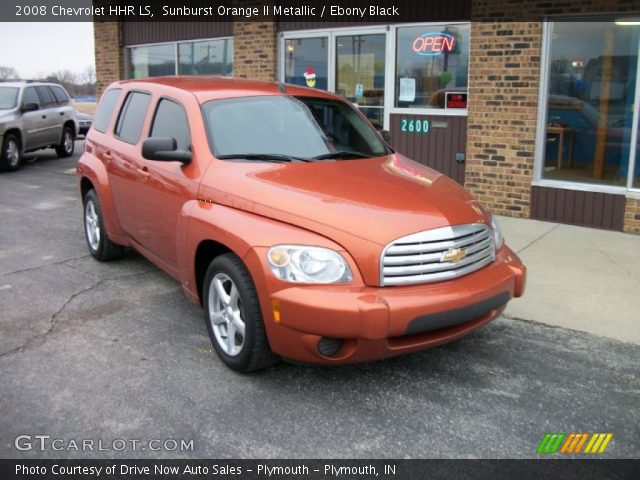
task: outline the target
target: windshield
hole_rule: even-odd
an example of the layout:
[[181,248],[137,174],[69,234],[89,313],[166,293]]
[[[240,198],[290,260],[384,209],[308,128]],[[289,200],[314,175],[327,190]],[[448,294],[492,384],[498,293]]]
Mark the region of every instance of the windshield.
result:
[[370,125],[349,105],[341,101],[311,97],[273,96],[250,97],[209,101],[202,106],[213,153],[218,157],[234,158],[249,154],[253,156],[261,154],[279,155],[300,159],[359,158],[386,155],[389,151]]
[[0,110],[7,109],[12,109],[16,107],[19,88],[15,87],[0,87]]

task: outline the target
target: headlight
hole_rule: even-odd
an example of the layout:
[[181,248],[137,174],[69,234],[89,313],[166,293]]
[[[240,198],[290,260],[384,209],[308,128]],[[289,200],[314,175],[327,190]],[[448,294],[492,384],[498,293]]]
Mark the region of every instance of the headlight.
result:
[[504,240],[501,227],[496,215],[492,215],[491,218],[492,227],[494,238],[494,244],[497,252],[504,244]]
[[319,247],[290,245],[278,245],[269,249],[267,256],[269,265],[274,275],[278,278],[289,282],[310,283],[344,283],[352,280],[352,274],[344,258],[334,250]]

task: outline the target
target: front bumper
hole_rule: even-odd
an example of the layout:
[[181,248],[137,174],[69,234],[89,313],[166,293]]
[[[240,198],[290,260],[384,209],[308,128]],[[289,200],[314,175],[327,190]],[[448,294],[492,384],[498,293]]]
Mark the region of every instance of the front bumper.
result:
[[[263,313],[272,350],[283,357],[303,362],[329,364],[362,362],[389,357],[439,345],[464,336],[498,316],[511,298],[522,296],[525,284],[526,269],[515,253],[505,246],[498,253],[495,262],[475,272],[451,281],[402,287],[368,287],[293,285],[271,293],[269,302],[263,302]],[[322,355],[319,341],[326,338],[340,347],[331,355]]]

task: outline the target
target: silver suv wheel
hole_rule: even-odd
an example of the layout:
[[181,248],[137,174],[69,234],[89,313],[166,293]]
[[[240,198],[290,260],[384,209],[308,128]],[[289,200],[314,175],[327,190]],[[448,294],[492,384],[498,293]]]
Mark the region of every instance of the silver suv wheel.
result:
[[15,168],[19,161],[20,156],[19,147],[16,141],[11,139],[7,142],[5,155],[8,160],[9,166]]

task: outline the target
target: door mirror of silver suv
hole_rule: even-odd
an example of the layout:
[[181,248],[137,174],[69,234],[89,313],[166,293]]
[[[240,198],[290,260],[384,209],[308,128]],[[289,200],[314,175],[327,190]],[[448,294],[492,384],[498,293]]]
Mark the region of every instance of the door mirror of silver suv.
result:
[[41,107],[36,103],[26,103],[21,107],[21,111],[24,112],[30,112],[38,110]]

